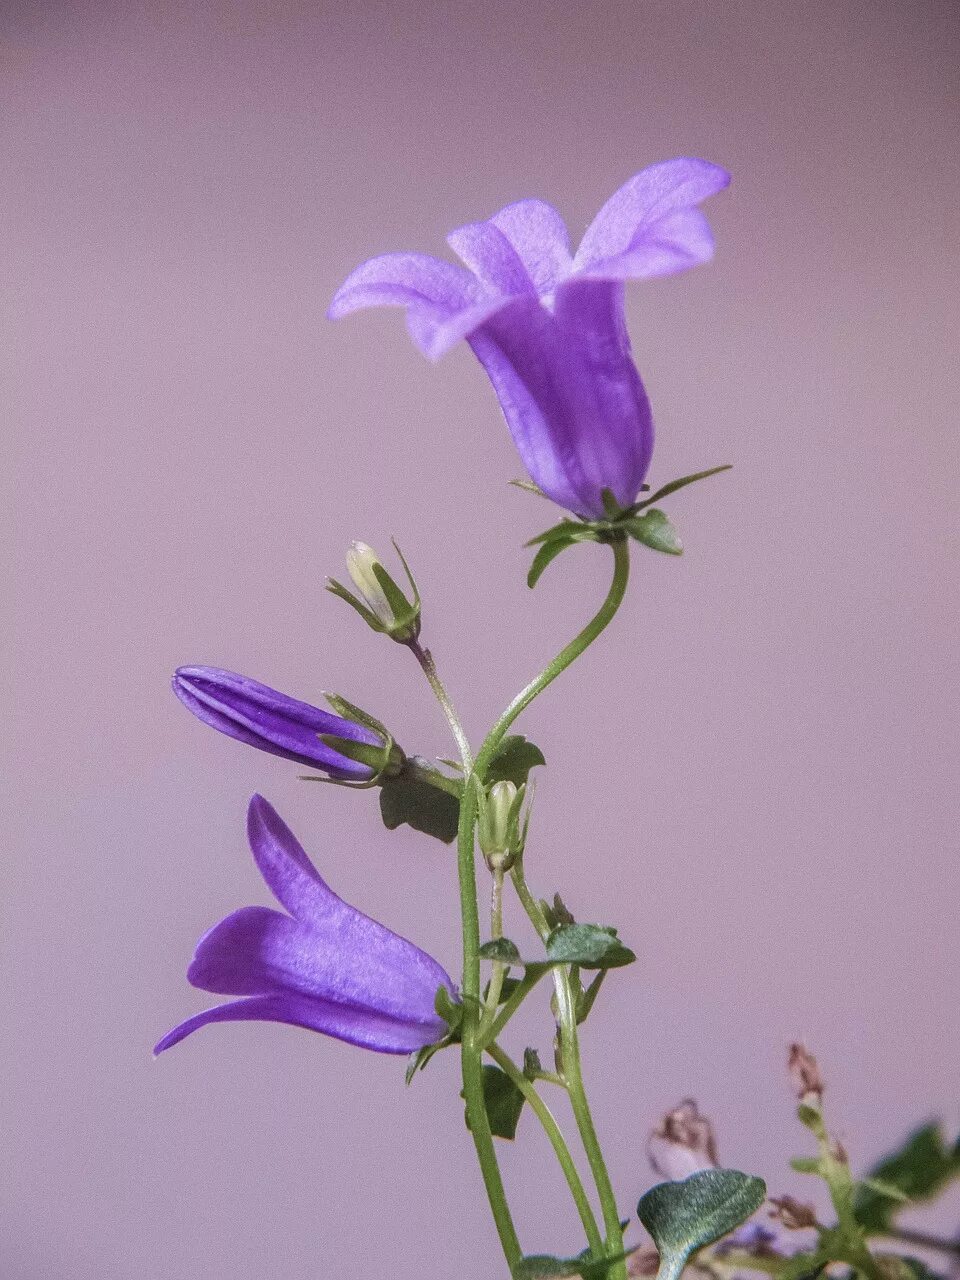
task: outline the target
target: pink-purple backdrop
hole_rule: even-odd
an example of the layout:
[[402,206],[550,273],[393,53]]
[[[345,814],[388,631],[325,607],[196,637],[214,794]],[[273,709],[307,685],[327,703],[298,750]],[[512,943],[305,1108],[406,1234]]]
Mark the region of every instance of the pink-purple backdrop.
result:
[[[650,1182],[643,1137],[661,1112],[691,1091],[718,1121],[723,1159],[803,1194],[784,1161],[802,1146],[782,1071],[785,1042],[801,1034],[822,1056],[832,1116],[859,1162],[929,1113],[957,1122],[956,832],[958,393],[958,12],[951,0],[724,4],[701,0],[504,3],[8,3],[1,10],[5,465],[16,629],[9,680],[0,1016],[0,1274],[6,1280],[294,1280],[328,1276],[488,1280],[502,1273],[461,1116],[453,1054],[404,1089],[403,1064],[283,1027],[211,1028],[153,1064],[153,1040],[204,1000],[182,977],[197,936],[230,908],[267,899],[244,846],[243,808],[255,788],[277,803],[340,892],[457,966],[453,859],[438,844],[381,828],[369,798],[298,783],[296,767],[246,750],[198,726],[167,691],[170,669],[184,661],[226,664],[309,699],[332,687],[378,711],[424,753],[448,753],[443,724],[403,652],[374,637],[321,588],[351,538],[400,540],[422,579],[427,633],[475,736],[593,607],[608,569],[598,548],[569,554],[529,593],[521,544],[551,513],[505,483],[520,471],[488,385],[464,348],[433,369],[412,350],[396,313],[325,323],[331,292],[361,258],[397,247],[439,252],[446,230],[526,195],[555,201],[578,234],[603,199],[637,168],[673,154],[700,154],[733,170],[734,188],[710,207],[720,251],[709,269],[631,290],[631,330],[660,426],[655,481],[729,460],[736,470],[671,502],[689,551],[682,561],[641,553],[627,606],[606,640],[525,718],[551,765],[539,788],[529,875],[541,890],[560,888],[585,917],[618,922],[641,962],[612,978],[587,1033],[587,1069],[625,1210]],[[530,1250],[579,1248],[579,1234],[535,1127],[524,1120],[520,1144],[503,1155]]]

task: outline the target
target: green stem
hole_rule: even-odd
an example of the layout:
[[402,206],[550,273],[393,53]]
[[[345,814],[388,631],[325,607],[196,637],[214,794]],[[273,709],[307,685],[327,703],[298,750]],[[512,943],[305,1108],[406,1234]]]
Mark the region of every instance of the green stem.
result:
[[[576,1011],[569,970],[565,967],[553,971],[558,1010],[563,1075],[578,1128],[600,1199],[606,1233],[607,1250],[611,1255],[623,1250],[623,1235],[614,1192],[602,1153],[587,1099],[581,1068],[576,1019]],[[528,888],[521,860],[513,868],[512,877],[519,899],[537,931],[545,941],[551,930],[541,908]],[[627,1275],[624,1262],[611,1266],[608,1274],[615,1280],[623,1280]]]
[[534,970],[532,974],[528,971],[510,995],[503,1003],[495,1017],[484,1031],[484,1041],[495,1041],[503,1028],[529,993],[544,975],[544,970]]
[[554,1117],[534,1086],[506,1053],[495,1043],[487,1046],[487,1052],[514,1083],[537,1116],[551,1144],[565,1177],[579,1214],[592,1252],[599,1258],[603,1253],[603,1242],[592,1208],[568,1146]]
[[448,776],[416,756],[407,756],[403,765],[403,771],[406,776],[416,779],[456,797],[459,801],[463,788],[460,779]]
[[[508,966],[498,960],[493,965],[486,998],[481,1018],[480,1035],[484,1042],[490,1039],[489,1028],[496,1016],[504,979]],[[503,914],[502,900],[504,872],[502,866],[495,865],[492,872],[493,880],[491,899],[491,939],[497,939],[502,937],[503,928],[502,924]]]
[[430,651],[421,646],[418,640],[412,640],[408,646],[421,667],[447,719],[458,747],[464,767],[465,781],[470,772],[473,764],[472,753],[460,719],[440,678],[434,660]]
[[610,589],[598,612],[576,637],[514,698],[485,739],[476,759],[476,771],[481,780],[493,755],[514,722],[526,707],[587,649],[613,619],[624,597],[629,575],[629,547],[626,540],[611,543],[614,559],[614,574]]
[[512,1272],[523,1256],[507,1201],[495,1150],[484,1098],[482,1067],[483,1042],[480,1033],[480,936],[475,864],[476,791],[473,786],[466,784],[461,802],[458,836],[458,869],[463,937],[463,1012],[461,1054],[462,1076],[467,1115],[488,1198],[505,1257]]

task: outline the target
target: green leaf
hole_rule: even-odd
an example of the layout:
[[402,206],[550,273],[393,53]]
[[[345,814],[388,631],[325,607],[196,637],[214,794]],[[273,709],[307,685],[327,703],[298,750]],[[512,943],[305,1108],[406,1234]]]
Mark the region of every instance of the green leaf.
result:
[[522,964],[520,953],[515,943],[505,937],[499,937],[484,943],[479,949],[479,956],[484,959],[510,964]]
[[[900,1206],[889,1196],[889,1189],[894,1188],[912,1203],[934,1198],[955,1178],[960,1177],[960,1142],[951,1149],[947,1145],[940,1125],[932,1122],[914,1131],[899,1149],[879,1162],[870,1172],[869,1177],[857,1187],[854,1204],[855,1216],[868,1232],[883,1232],[889,1228]],[[883,1184],[888,1190],[882,1193],[870,1185],[871,1181]]]
[[509,735],[504,738],[491,760],[486,773],[486,781],[489,785],[499,781],[510,781],[519,788],[526,782],[530,771],[535,767],[545,765],[546,761],[540,749],[522,735]]
[[535,556],[527,575],[527,582],[528,588],[533,588],[545,570],[554,559],[566,549],[576,543],[578,539],[569,534],[568,536],[557,538],[542,545]]
[[[945,1280],[945,1277],[934,1271],[923,1261],[911,1256],[900,1256],[898,1260],[905,1274],[905,1280]],[[883,1255],[887,1258],[891,1255]]]
[[694,1174],[682,1181],[661,1183],[646,1193],[638,1204],[638,1216],[652,1237],[660,1255],[659,1280],[676,1280],[693,1253],[729,1233],[751,1216],[762,1205],[767,1189],[761,1179],[728,1169],[709,1169]]
[[585,990],[581,990],[577,997],[575,1015],[577,1025],[585,1021],[592,1009],[608,969],[601,969],[592,980]]
[[[521,983],[521,979],[508,976],[503,978],[498,1004],[503,1004]],[[483,1000],[486,1001],[489,990],[489,983],[484,987]]]
[[623,521],[622,526],[633,538],[652,549],[669,554],[676,555],[682,554],[683,548],[677,532],[666,515],[658,509],[652,508],[642,515]]
[[[524,1103],[524,1096],[510,1078],[499,1067],[485,1064],[482,1068],[484,1102],[491,1130],[494,1136],[510,1140],[514,1139],[519,1119]],[[470,1128],[469,1116],[465,1116],[467,1127]]]
[[797,1157],[790,1160],[790,1166],[794,1171],[805,1174],[820,1175],[821,1171],[821,1163],[819,1158],[811,1157]]
[[639,511],[665,497],[691,484],[730,469],[732,464],[726,464],[688,475],[670,482],[652,494],[645,501],[635,504],[631,510]]
[[601,926],[585,924],[568,924],[557,926],[550,935],[546,944],[547,957],[554,963],[576,964],[587,969],[605,969],[624,966],[636,960],[635,954],[620,942],[613,930]]
[[528,1047],[524,1049],[523,1062],[523,1073],[526,1078],[530,1080],[535,1079],[537,1075],[543,1071],[542,1065],[538,1051],[534,1048]]
[[392,830],[405,823],[416,830],[450,844],[456,838],[459,818],[459,802],[456,797],[425,782],[401,773],[400,775],[383,777],[380,794],[381,815],[385,826]]
[[861,1180],[858,1185],[884,1198],[904,1204],[910,1203],[910,1197],[903,1192],[899,1187],[878,1178],[868,1177]]
[[564,1280],[568,1277],[581,1277],[585,1280],[604,1280],[611,1267],[627,1258],[633,1250],[628,1250],[599,1259],[592,1258],[586,1253],[573,1258],[561,1258],[551,1255],[527,1255],[513,1269],[514,1280]]
[[582,522],[570,520],[564,520],[528,540],[524,545],[528,547],[548,543],[569,536],[578,536],[584,533],[587,528]]

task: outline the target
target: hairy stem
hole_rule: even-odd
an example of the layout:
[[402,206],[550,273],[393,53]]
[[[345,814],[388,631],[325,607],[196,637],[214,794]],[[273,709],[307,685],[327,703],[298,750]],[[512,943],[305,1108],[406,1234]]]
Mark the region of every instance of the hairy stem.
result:
[[465,779],[472,768],[473,760],[468,740],[459,717],[447,692],[439,676],[434,660],[430,651],[420,645],[419,640],[412,640],[408,646],[422,669],[446,717],[458,747],[464,767]]

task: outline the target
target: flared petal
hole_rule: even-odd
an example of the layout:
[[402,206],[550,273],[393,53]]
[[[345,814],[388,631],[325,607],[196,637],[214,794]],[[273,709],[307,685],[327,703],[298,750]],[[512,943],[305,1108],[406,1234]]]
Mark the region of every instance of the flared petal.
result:
[[577,273],[576,279],[611,280],[644,279],[671,275],[710,261],[714,252],[714,239],[708,220],[698,209],[688,209],[669,215],[653,225],[630,251],[597,262]]
[[467,224],[449,234],[446,241],[486,289],[505,297],[524,296],[536,296],[536,289],[523,261],[506,235],[492,220]]
[[267,995],[248,998],[216,1006],[187,1019],[169,1032],[159,1041],[154,1050],[157,1055],[170,1048],[201,1027],[214,1023],[233,1021],[264,1021],[284,1023],[329,1035],[352,1044],[382,1053],[408,1054],[436,1041],[444,1034],[445,1026],[436,1016],[427,1024],[390,1017],[373,1010],[340,1005],[323,1000],[292,995]]
[[[638,254],[637,271],[626,272],[621,268],[613,278],[623,278],[625,274],[645,276],[664,274],[680,269],[676,264],[680,256],[687,254],[690,266],[705,260],[703,227],[699,220],[676,219],[674,215],[692,210],[703,200],[725,188],[730,183],[730,175],[717,165],[696,158],[677,158],[650,166],[633,177],[606,202],[585,233],[574,260],[574,273],[597,276],[602,273],[603,264],[627,255]],[[643,255],[644,245],[659,241],[672,247],[672,254]]]
[[541,296],[551,294],[569,274],[572,266],[568,231],[560,213],[547,202],[537,199],[527,199],[506,206],[490,220],[507,238],[521,259],[536,290]]
[[372,777],[372,770],[367,766],[351,760],[321,742],[318,735],[325,732],[372,745],[380,745],[377,736],[362,726],[288,696],[240,674],[212,667],[186,666],[178,669],[172,681],[173,690],[182,703],[203,722],[223,733],[257,749],[323,770],[335,778],[361,780]]
[[649,402],[632,360],[623,315],[621,285],[572,279],[558,287],[553,314],[535,302],[517,301],[473,333],[470,344],[490,376],[515,443],[532,479],[552,500],[583,517],[603,518],[603,489],[611,489],[622,506],[634,501],[649,465],[653,446],[653,425]]
[[302,846],[276,811],[262,795],[254,794],[248,807],[247,824],[248,839],[255,862],[266,884],[280,904],[297,920],[319,927],[326,921],[351,910],[329,887],[319,874]]
[[476,281],[469,272],[454,264],[428,255],[413,253],[389,253],[368,260],[355,269],[336,292],[328,312],[330,319],[336,319],[360,309],[375,306],[425,306],[451,314],[478,301],[481,293]]

